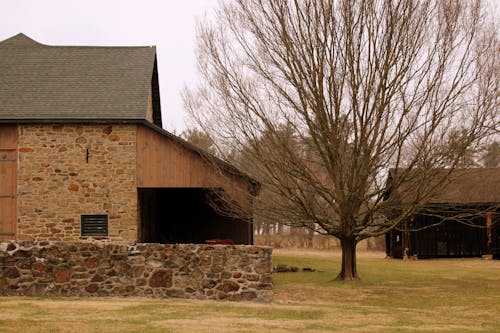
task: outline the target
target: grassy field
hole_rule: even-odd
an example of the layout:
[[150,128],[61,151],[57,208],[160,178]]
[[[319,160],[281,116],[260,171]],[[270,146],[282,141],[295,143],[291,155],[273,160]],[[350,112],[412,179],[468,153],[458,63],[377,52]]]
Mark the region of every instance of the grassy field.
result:
[[265,304],[260,303],[169,300],[138,298],[0,298],[0,332],[6,332],[172,332],[410,332],[414,331],[423,332],[437,331],[444,332],[500,332],[500,261],[473,259],[446,259],[406,261],[384,259],[382,254],[360,254],[359,269],[362,281],[351,283],[331,282],[339,268],[339,253],[275,250],[274,262],[303,267],[314,267],[317,272],[279,273],[274,276],[275,299],[273,303]]

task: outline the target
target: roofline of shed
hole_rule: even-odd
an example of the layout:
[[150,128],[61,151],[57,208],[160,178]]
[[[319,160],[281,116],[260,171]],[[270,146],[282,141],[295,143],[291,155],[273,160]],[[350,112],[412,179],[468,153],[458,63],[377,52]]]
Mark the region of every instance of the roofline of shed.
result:
[[[486,209],[491,208],[499,208],[500,210],[500,202],[453,202],[449,201],[451,202],[428,202],[421,207],[426,208],[438,208],[443,207],[441,208],[454,207],[485,207]],[[401,203],[395,203],[391,205],[394,207],[401,207],[406,206],[409,204]]]
[[452,201],[446,202],[435,202],[431,201],[424,205],[424,207],[433,206],[478,206],[495,207],[499,205],[500,205],[500,202],[456,202]]

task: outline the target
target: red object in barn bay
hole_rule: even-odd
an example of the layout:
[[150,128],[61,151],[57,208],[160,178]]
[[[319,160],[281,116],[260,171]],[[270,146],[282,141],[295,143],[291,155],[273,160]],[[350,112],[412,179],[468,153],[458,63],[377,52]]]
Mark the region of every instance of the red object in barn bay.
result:
[[212,239],[210,240],[206,240],[205,243],[209,245],[234,245],[234,241],[231,239]]

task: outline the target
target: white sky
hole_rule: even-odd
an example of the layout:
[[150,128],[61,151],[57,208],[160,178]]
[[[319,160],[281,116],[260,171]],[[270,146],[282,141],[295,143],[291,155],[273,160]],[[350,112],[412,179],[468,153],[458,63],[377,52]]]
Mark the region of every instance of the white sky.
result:
[[0,41],[22,32],[42,44],[55,45],[92,45],[115,46],[133,46],[156,45],[158,60],[160,91],[162,107],[163,128],[180,133],[185,127],[185,117],[180,93],[185,84],[192,84],[196,82],[197,74],[196,61],[194,53],[195,27],[197,19],[201,19],[206,12],[210,13],[217,6],[218,0],[12,0],[1,0],[0,19]]

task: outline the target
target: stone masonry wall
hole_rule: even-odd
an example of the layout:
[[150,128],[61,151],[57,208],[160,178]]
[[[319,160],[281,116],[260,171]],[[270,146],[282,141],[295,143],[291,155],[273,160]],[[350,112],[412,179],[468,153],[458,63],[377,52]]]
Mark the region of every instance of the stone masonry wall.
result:
[[133,242],[137,240],[137,228],[139,221],[136,184],[136,125],[76,124],[39,124],[37,125],[19,125],[18,206],[18,239],[31,240],[76,241],[80,239],[80,215],[85,214],[109,214],[109,240],[116,242]]
[[129,296],[174,297],[197,299],[215,299],[268,301],[272,300],[272,273],[271,248],[237,245],[239,246],[182,244],[173,245],[151,244],[140,244],[130,245],[95,242],[72,242],[68,243],[43,241],[37,242],[22,241],[0,243],[0,295],[18,295],[41,296],[46,295],[69,296]]

